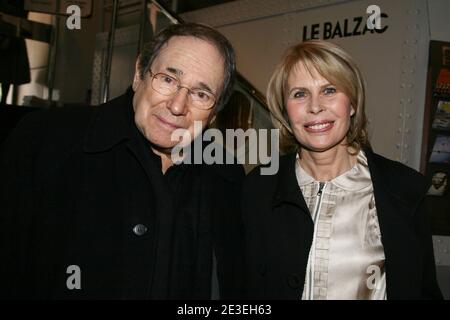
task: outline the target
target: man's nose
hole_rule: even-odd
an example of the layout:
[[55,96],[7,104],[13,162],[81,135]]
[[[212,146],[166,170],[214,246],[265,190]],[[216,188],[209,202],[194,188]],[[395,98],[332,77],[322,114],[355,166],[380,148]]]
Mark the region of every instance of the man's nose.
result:
[[181,87],[171,98],[169,102],[168,107],[172,113],[172,114],[177,115],[182,115],[186,114],[188,106],[188,97],[189,91],[187,88]]

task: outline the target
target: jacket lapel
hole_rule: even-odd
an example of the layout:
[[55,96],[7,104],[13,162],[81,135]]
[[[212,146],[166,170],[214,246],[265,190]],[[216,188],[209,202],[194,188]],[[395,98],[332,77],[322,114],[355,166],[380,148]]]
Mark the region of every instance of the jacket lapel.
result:
[[110,149],[117,144],[126,139],[131,138],[131,125],[134,125],[134,113],[132,105],[133,93],[132,89],[128,89],[126,93],[123,95],[97,107],[97,113],[93,118],[84,138],[83,150],[88,153],[102,152]]
[[410,252],[412,247],[417,247],[412,243],[415,241],[408,216],[411,215],[420,198],[414,203],[408,203],[401,195],[402,188],[408,188],[403,181],[394,181],[395,173],[387,160],[375,154],[369,149],[363,149],[367,157],[372,180],[378,219],[380,225],[381,237],[385,254],[385,258],[387,293],[387,299],[395,299],[405,295],[405,288],[411,281],[409,280],[411,268],[408,264],[416,262],[410,259],[415,256],[415,252]]
[[[155,180],[162,179],[161,168],[160,162],[154,158],[149,146],[144,138],[136,127],[134,120],[134,113],[132,105],[133,92],[130,87],[125,94],[105,104],[100,105],[96,115],[86,133],[83,150],[88,153],[106,152],[121,142],[126,141],[127,148],[131,151],[145,172],[147,176],[153,184]],[[160,183],[153,186],[156,187],[161,187]],[[159,174],[161,178],[157,177]]]
[[279,178],[276,183],[277,183],[276,189],[273,200],[272,204],[274,208],[279,206],[283,204],[290,204],[296,206],[301,209],[303,213],[310,215],[309,210],[303,197],[296,177],[295,170],[296,154],[292,153],[285,156],[280,159]]

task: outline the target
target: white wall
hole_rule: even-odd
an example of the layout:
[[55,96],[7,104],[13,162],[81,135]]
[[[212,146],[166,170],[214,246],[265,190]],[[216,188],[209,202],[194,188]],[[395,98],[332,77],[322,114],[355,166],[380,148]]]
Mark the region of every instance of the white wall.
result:
[[382,26],[388,25],[387,32],[340,38],[336,36],[332,41],[344,47],[358,62],[367,82],[367,112],[370,122],[371,141],[375,150],[389,158],[400,161],[418,170],[420,162],[423,110],[425,94],[429,32],[427,3],[423,0],[381,0],[329,1],[248,0],[233,2],[220,6],[189,13],[182,16],[189,21],[199,21],[214,25],[229,38],[237,50],[238,68],[261,92],[265,92],[268,81],[285,48],[303,40],[303,27],[319,23],[322,35],[324,22],[330,22],[334,24],[338,21],[342,28],[347,18],[350,31],[357,25],[353,21],[354,17],[367,17],[366,10],[369,5],[376,4],[390,17],[382,20]]

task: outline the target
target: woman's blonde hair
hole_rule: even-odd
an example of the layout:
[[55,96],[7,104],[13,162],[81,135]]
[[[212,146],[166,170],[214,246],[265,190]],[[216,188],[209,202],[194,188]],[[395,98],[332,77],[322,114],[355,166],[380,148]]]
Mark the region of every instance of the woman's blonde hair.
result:
[[365,112],[365,91],[363,79],[360,71],[352,57],[341,48],[333,43],[320,40],[309,40],[296,45],[288,49],[273,74],[268,85],[267,96],[268,105],[271,112],[272,120],[276,128],[280,129],[280,148],[283,153],[298,151],[300,150],[300,146],[294,135],[289,123],[289,121],[285,107],[285,101],[287,86],[287,80],[291,72],[298,64],[302,64],[305,68],[311,72],[315,70],[339,90],[346,94],[355,110],[355,114],[351,118],[350,128],[347,134],[348,145],[357,152],[364,146],[370,146],[368,139],[367,128],[367,120]]

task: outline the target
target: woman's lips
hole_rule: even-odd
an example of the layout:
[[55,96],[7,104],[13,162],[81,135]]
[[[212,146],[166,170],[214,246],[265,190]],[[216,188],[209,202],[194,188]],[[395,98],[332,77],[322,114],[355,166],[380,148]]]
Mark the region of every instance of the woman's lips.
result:
[[318,121],[314,122],[310,122],[304,125],[305,131],[312,133],[320,133],[325,132],[331,130],[334,125],[334,121]]

